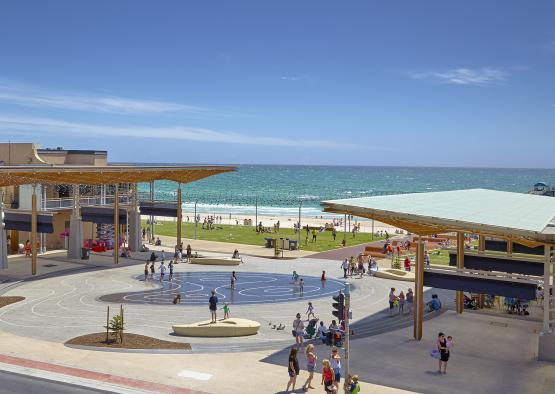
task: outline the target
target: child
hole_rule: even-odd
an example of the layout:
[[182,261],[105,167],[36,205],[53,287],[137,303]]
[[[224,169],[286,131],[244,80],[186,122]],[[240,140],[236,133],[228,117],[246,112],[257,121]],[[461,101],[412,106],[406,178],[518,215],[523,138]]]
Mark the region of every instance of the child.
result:
[[169,265],[168,263],[169,275],[169,281],[172,281],[173,275],[173,264],[174,266],[173,260],[170,260]]
[[233,271],[231,277],[231,290],[235,290],[236,286],[237,277],[235,271]]
[[400,314],[404,315],[405,297],[404,293],[405,292],[401,291],[398,297],[399,307],[399,314]]
[[315,318],[314,309],[312,302],[308,302],[308,308],[306,313],[307,315],[308,320],[310,320],[310,319],[311,314],[313,318]]
[[151,279],[154,279],[155,269],[154,262],[155,261],[151,262],[150,269],[151,275]]
[[145,282],[148,278],[148,272],[149,274],[148,265],[148,260],[145,264],[144,270]]
[[321,280],[322,281],[326,281],[326,271],[322,271]]
[[223,309],[224,311],[224,320],[230,318],[230,308],[228,304],[229,303],[224,303]]
[[163,281],[166,269],[165,265],[163,260],[160,264],[160,279],[161,283]]
[[298,282],[299,276],[296,271],[293,271],[292,278],[293,282],[296,283]]
[[304,291],[304,279],[301,278],[299,282],[299,287],[300,293],[303,293]]
[[182,295],[178,294],[174,297],[173,302],[173,304],[176,304],[181,302],[181,296]]
[[446,344],[447,350],[448,348],[449,352],[454,345],[453,339],[452,336],[448,336],[447,339]]
[[351,383],[349,389],[349,393],[353,394],[357,394],[360,393],[360,385],[358,382],[358,375],[353,375],[351,378]]

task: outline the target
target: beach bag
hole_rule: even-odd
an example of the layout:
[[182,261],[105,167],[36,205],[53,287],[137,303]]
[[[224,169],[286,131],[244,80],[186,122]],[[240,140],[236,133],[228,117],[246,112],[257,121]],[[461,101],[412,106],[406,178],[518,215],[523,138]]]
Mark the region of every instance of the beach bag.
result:
[[441,354],[439,350],[438,349],[434,349],[430,351],[430,356],[435,359],[439,360],[441,358]]

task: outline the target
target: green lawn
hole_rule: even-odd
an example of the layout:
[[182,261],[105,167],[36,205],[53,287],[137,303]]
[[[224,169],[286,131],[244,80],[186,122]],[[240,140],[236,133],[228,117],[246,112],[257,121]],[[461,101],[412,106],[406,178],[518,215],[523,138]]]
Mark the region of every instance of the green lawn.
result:
[[[200,222],[197,228],[197,239],[204,240],[255,245],[265,245],[265,237],[287,238],[297,240],[298,236],[293,229],[282,229],[277,233],[264,233],[260,234],[256,233],[255,228],[247,226],[215,225],[216,229],[210,230],[202,229]],[[301,236],[301,250],[312,251],[325,251],[340,248],[343,237],[343,232],[338,232],[335,243],[333,240],[331,231],[327,231],[318,233],[316,242],[311,242],[305,243],[306,235],[306,231],[302,231]],[[159,222],[155,227],[155,235],[176,236],[177,222]],[[367,233],[358,233],[355,240],[350,233],[347,236],[347,246],[351,246],[370,242],[374,240],[384,239]],[[194,239],[194,223],[183,223],[182,228],[183,238]],[[146,226],[146,221],[143,221],[143,227]]]

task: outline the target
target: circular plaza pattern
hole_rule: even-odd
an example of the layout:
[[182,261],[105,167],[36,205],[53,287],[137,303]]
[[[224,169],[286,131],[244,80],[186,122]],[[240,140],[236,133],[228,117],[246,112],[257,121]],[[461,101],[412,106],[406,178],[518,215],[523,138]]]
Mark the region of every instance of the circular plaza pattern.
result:
[[[274,303],[298,301],[332,296],[344,287],[344,282],[332,278],[322,282],[319,277],[309,276],[302,276],[304,284],[301,289],[300,281],[295,282],[291,275],[276,273],[236,272],[237,280],[235,289],[231,290],[231,271],[228,272],[175,272],[171,283],[169,279],[169,273],[165,275],[164,281],[160,281],[160,274],[155,274],[154,278],[146,280],[159,287],[145,291],[133,292],[123,292],[100,296],[99,300],[104,302],[115,303],[148,304],[169,305],[177,294],[181,294],[181,304],[206,305],[211,291],[215,290],[220,303],[228,302],[232,305]],[[134,277],[137,281],[145,281],[144,275]]]

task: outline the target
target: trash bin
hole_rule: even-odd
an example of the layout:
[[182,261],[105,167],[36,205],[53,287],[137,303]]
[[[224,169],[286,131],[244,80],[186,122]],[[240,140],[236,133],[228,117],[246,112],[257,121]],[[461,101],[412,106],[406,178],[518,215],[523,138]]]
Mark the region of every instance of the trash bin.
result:
[[298,246],[298,244],[297,240],[289,240],[289,249],[292,250],[297,250]]
[[84,260],[88,260],[90,256],[90,250],[87,248],[82,248],[81,251],[81,259]]

